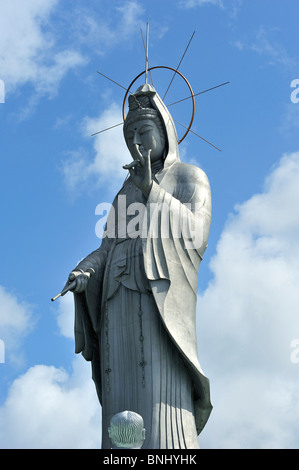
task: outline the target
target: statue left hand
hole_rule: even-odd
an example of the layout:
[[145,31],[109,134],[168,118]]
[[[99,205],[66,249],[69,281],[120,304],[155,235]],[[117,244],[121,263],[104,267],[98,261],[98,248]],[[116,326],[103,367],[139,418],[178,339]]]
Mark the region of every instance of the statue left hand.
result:
[[151,149],[147,150],[144,154],[141,153],[137,144],[135,144],[135,153],[137,158],[129,164],[123,166],[124,169],[128,169],[130,173],[131,178],[136,186],[141,189],[144,195],[148,197],[152,184],[151,158],[150,160]]

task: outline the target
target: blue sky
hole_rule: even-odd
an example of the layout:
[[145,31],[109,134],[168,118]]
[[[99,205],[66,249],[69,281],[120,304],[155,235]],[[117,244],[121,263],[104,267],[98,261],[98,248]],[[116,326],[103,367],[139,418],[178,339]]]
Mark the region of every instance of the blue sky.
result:
[[[93,133],[122,121],[121,108],[125,90],[98,74],[102,72],[125,87],[144,69],[145,61],[140,28],[144,34],[149,21],[149,64],[176,68],[194,30],[194,36],[179,69],[196,93],[228,81],[227,85],[198,96],[192,130],[221,148],[220,152],[190,132],[180,146],[181,159],[199,166],[207,173],[212,189],[213,213],[209,245],[200,268],[198,291],[198,329],[200,362],[211,383],[213,413],[200,437],[201,448],[299,448],[299,330],[298,317],[299,245],[298,241],[299,113],[298,1],[294,0],[225,0],[137,1],[75,0],[70,3],[64,0],[0,0],[0,78],[5,87],[5,96],[0,95],[1,219],[0,338],[6,354],[0,358],[0,448],[99,448],[101,415],[90,374],[90,364],[74,354],[72,294],[52,303],[49,299],[61,290],[69,273],[79,260],[100,245],[94,229],[100,216],[94,213],[99,203],[110,202],[126,175],[121,166],[131,160],[119,127],[92,137]],[[175,78],[164,102],[168,104],[189,95],[183,80]],[[174,118],[187,126],[190,118],[190,101],[171,107]],[[154,85],[161,96],[173,75],[163,70],[153,71]],[[178,125],[179,137],[185,131]]]

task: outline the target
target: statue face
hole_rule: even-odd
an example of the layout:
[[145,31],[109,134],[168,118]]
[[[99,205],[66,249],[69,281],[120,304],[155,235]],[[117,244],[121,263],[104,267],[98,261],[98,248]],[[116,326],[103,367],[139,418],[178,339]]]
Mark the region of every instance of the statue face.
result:
[[137,144],[141,154],[147,154],[148,149],[151,149],[151,161],[153,162],[158,160],[162,158],[165,144],[165,140],[161,136],[158,128],[154,120],[150,119],[144,119],[139,121],[134,122],[128,125],[125,135],[127,145],[129,150],[131,154],[134,159],[137,157],[135,156],[136,150],[134,145]]

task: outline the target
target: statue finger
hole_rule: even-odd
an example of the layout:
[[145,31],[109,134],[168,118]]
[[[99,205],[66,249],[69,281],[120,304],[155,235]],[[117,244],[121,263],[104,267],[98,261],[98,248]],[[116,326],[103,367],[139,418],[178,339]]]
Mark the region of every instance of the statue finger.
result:
[[73,271],[69,274],[68,281],[71,282],[76,279],[76,277],[80,275],[83,271],[81,270],[79,271]]
[[140,151],[139,146],[138,144],[134,144],[134,148],[136,152],[138,161],[140,162],[141,166],[144,166],[145,160],[145,159],[141,152]]
[[151,159],[150,157],[152,149],[148,149],[146,159],[148,167],[150,167],[151,163]]
[[139,154],[137,158],[138,158],[139,167],[140,166],[142,166],[142,168],[145,164],[145,160],[144,156],[140,153],[140,156]]
[[135,160],[130,163],[123,166],[123,168],[129,170],[135,166],[139,163],[138,160]]
[[86,289],[89,277],[84,274],[83,274],[77,278],[76,281],[75,292],[79,293],[84,291]]
[[134,184],[136,184],[138,180],[136,176],[136,174],[133,168],[130,168],[129,170],[130,176]]

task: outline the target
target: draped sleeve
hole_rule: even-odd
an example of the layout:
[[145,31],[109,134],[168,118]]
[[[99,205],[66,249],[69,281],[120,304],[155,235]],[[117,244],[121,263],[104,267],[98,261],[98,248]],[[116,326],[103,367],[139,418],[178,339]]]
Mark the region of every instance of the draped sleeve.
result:
[[75,325],[74,329],[75,337],[75,353],[81,352],[84,358],[89,361],[92,360],[97,342],[96,335],[99,331],[101,318],[101,307],[103,280],[106,263],[111,243],[111,239],[104,237],[101,246],[96,250],[90,254],[79,263],[74,270],[80,270],[85,271],[89,268],[93,268],[95,273],[90,279],[87,287],[85,291],[81,293],[74,293],[75,313]]
[[143,239],[143,249],[145,269],[158,308],[163,322],[167,330],[183,357],[192,374],[195,390],[195,416],[198,434],[205,424],[211,411],[209,381],[204,375],[198,360],[196,332],[196,311],[198,276],[198,269],[207,245],[211,216],[211,200],[209,183],[205,173],[197,167],[179,163],[173,170],[169,170],[169,176],[164,178],[160,184],[154,181],[147,202],[147,215],[144,221],[144,233],[148,234]]

